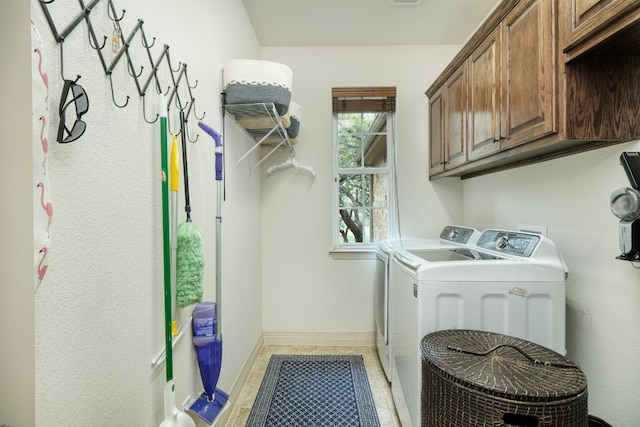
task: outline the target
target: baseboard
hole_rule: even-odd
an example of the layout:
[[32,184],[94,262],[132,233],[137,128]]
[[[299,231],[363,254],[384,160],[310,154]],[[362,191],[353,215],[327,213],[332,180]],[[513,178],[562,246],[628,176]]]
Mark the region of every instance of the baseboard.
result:
[[302,345],[325,346],[374,346],[376,342],[374,332],[352,331],[318,331],[306,332],[284,331],[263,331],[264,345]]

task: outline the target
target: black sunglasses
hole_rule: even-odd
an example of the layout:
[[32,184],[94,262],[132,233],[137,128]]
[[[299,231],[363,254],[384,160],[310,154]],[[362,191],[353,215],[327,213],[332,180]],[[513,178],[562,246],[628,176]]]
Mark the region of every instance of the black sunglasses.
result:
[[[80,76],[75,81],[69,80],[65,80],[60,103],[59,113],[60,119],[57,137],[57,141],[61,143],[69,143],[81,137],[86,129],[86,123],[80,119],[89,110],[89,102],[88,97],[84,89],[77,82]],[[76,117],[74,122],[70,130],[66,125],[66,110],[72,103],[75,105]],[[65,103],[70,91],[73,96],[71,100]]]

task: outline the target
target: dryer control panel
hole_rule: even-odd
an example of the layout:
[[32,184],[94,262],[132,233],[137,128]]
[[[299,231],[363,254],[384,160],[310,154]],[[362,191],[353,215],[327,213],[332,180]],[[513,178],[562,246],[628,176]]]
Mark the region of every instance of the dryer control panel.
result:
[[541,236],[535,234],[500,230],[484,230],[478,240],[477,246],[486,250],[495,251],[506,254],[524,257],[530,257],[533,253],[541,239]]
[[479,233],[475,229],[471,228],[458,226],[448,225],[442,231],[440,235],[440,239],[455,243],[464,244],[468,244],[475,233]]

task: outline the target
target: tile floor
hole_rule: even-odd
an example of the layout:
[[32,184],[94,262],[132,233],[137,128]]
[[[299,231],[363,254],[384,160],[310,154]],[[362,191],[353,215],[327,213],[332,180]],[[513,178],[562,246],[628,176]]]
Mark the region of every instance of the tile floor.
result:
[[392,400],[390,388],[378,358],[376,347],[358,346],[354,347],[338,346],[264,346],[261,350],[244,385],[234,403],[226,427],[244,427],[250,413],[252,405],[258,392],[270,358],[271,354],[307,354],[330,355],[362,355],[369,380],[381,427],[400,427]]

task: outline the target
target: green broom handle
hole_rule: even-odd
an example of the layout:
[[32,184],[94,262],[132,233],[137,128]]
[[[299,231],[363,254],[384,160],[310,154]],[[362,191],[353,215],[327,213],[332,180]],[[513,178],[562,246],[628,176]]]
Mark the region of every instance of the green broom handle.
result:
[[160,117],[161,137],[161,159],[162,181],[163,236],[163,254],[164,276],[164,306],[165,328],[166,366],[166,378],[167,382],[173,380],[173,367],[171,317],[172,312],[171,295],[171,252],[170,243],[169,206],[168,162],[167,125],[167,115],[166,100],[163,94],[162,96]]

